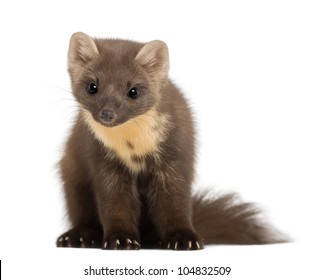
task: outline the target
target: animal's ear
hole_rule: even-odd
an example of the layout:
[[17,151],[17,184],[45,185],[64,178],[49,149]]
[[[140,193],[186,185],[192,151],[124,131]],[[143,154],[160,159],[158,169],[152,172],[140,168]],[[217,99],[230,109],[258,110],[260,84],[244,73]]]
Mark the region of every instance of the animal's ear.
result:
[[93,39],[84,33],[80,32],[78,32],[73,34],[70,40],[70,42],[68,54],[68,64],[69,70],[72,70],[76,68],[74,67],[80,67],[84,66],[94,58],[99,55],[99,53],[96,45]]
[[153,76],[157,76],[162,79],[166,77],[168,72],[169,64],[169,57],[167,45],[162,41],[158,40],[154,40],[145,44],[140,50],[137,55],[135,59],[147,72]]

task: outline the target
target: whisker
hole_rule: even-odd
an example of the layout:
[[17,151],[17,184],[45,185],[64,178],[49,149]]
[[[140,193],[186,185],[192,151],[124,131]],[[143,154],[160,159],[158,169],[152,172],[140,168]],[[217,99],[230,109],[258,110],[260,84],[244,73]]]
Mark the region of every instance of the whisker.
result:
[[63,92],[65,92],[73,94],[73,92],[71,90],[67,89],[64,88],[56,85],[53,85],[53,87]]

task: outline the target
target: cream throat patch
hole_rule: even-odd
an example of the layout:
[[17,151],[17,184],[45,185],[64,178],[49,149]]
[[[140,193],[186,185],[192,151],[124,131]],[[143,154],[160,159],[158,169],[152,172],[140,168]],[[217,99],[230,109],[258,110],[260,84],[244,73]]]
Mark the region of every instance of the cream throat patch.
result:
[[83,113],[84,119],[95,136],[104,146],[113,150],[129,169],[135,173],[145,169],[145,162],[143,159],[146,155],[160,151],[159,150],[159,144],[163,141],[166,134],[167,128],[169,125],[169,118],[163,114],[158,114],[155,108],[150,110],[146,113],[138,116],[120,125],[113,127],[106,127],[94,120],[91,113],[88,110],[82,109]]

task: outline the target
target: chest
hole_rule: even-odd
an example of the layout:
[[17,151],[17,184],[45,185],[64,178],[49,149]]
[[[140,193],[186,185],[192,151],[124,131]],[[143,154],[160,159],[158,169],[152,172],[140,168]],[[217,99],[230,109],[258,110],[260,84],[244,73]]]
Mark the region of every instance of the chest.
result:
[[164,141],[169,123],[167,115],[159,115],[155,110],[151,110],[145,114],[132,119],[121,125],[114,127],[106,127],[95,121],[92,116],[88,111],[84,111],[86,122],[96,138],[106,147],[114,151],[120,159],[131,171],[136,173],[146,168],[145,156],[152,154],[157,155],[160,151],[160,143]]

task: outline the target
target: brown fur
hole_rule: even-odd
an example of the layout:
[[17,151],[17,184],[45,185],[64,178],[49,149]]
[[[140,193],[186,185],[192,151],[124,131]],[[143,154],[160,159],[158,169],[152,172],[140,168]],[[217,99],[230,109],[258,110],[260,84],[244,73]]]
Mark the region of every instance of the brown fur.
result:
[[[174,249],[202,249],[204,244],[259,244],[280,241],[271,236],[271,232],[258,221],[254,207],[248,204],[234,204],[230,195],[213,200],[200,196],[192,198],[191,189],[194,173],[195,135],[191,112],[185,99],[180,92],[167,77],[168,65],[168,51],[164,42],[154,41],[145,44],[124,40],[114,40],[94,39],[82,33],[75,33],[71,39],[69,51],[69,72],[71,77],[73,93],[81,108],[80,112],[67,143],[60,165],[61,176],[63,181],[68,214],[72,229],[59,237],[56,246],[65,247],[90,247],[108,249],[139,249],[140,246],[153,248],[160,247]],[[97,85],[97,92],[91,92],[89,88]],[[130,97],[130,92],[140,93],[134,97]]]

